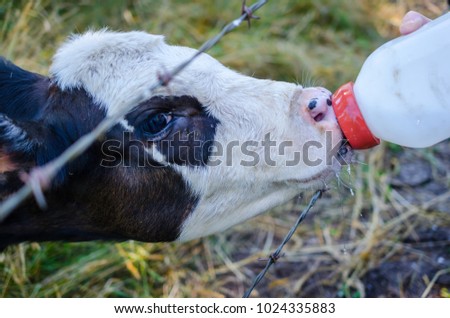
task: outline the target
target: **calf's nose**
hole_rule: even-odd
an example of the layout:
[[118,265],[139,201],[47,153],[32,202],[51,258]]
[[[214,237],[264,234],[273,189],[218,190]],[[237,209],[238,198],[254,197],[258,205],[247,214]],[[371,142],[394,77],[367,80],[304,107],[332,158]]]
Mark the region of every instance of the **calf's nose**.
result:
[[315,97],[309,100],[308,104],[307,102],[307,107],[309,111],[310,116],[315,120],[313,121],[319,122],[323,120],[327,117],[327,113],[331,110],[332,103],[331,98],[330,96],[322,96],[318,97]]
[[318,127],[330,128],[336,125],[337,123],[332,106],[332,102],[331,98],[332,94],[324,88],[318,87],[316,88],[309,88],[303,89],[298,96],[297,103],[297,107],[300,107],[299,111],[300,111],[301,116]]

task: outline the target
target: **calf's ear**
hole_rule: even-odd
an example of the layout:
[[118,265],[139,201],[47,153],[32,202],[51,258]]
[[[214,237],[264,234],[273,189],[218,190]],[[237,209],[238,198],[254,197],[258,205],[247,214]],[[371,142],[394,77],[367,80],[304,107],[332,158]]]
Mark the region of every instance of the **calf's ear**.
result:
[[[35,121],[22,121],[14,120],[3,114],[0,114],[0,161],[3,156],[3,165],[7,168],[3,171],[22,170],[26,171],[36,166],[42,166],[57,157],[79,137],[77,127],[71,126],[71,122],[63,119],[64,117],[51,118],[48,114],[44,117],[50,117],[53,121],[46,118]],[[54,179],[53,185],[56,186],[63,183],[69,168],[73,170],[80,167],[83,160],[79,159],[71,162],[66,166],[64,166]]]
[[3,114],[0,114],[0,199],[4,199],[8,195],[18,190],[23,183],[21,173],[29,170],[36,165],[36,154],[37,142],[26,129],[36,124],[34,123],[26,123],[15,121]]
[[12,164],[22,165],[34,159],[38,139],[32,136],[31,131],[38,130],[37,124],[34,122],[21,122],[13,120],[7,116],[0,113],[0,153],[8,157]]
[[42,115],[46,107],[49,94],[50,82],[49,78],[23,69],[15,65],[2,57],[0,57],[0,173],[17,169],[25,170],[31,165],[35,165],[36,153],[37,145],[43,141],[44,129],[37,122]]

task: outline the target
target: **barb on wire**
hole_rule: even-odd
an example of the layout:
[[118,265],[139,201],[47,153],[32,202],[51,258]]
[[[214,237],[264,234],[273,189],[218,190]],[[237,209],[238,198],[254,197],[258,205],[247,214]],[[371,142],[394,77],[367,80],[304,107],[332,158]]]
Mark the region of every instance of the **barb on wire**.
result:
[[242,8],[241,13],[244,14],[244,13],[248,15],[247,16],[245,19],[248,23],[248,26],[250,29],[251,25],[251,20],[254,19],[260,19],[260,17],[254,15],[253,12],[252,8],[247,7],[246,4],[246,0],[244,0],[242,4]]
[[302,221],[304,220],[308,213],[315,204],[316,202],[321,196],[324,190],[318,190],[311,199],[308,205],[301,213],[298,218],[296,222],[290,230],[274,253],[271,254],[268,259],[265,267],[256,277],[251,287],[244,293],[243,298],[248,298],[253,290],[264,277],[272,265],[276,263],[281,256],[281,252],[283,248],[291,238]]
[[64,166],[70,161],[81,155],[101,136],[118,123],[120,119],[128,113],[134,107],[143,101],[147,100],[156,89],[162,86],[167,86],[171,80],[199,56],[209,50],[227,34],[239,26],[244,21],[254,18],[253,13],[266,4],[269,0],[260,0],[247,8],[244,0],[244,5],[245,9],[241,16],[228,24],[222,29],[220,33],[204,43],[193,56],[173,69],[171,72],[165,71],[162,73],[157,74],[157,82],[135,99],[130,101],[120,100],[114,105],[119,111],[100,122],[96,128],[79,139],[56,158],[42,166],[34,168],[28,176],[24,186],[5,200],[0,205],[0,223],[16,208],[30,196],[34,195],[41,206],[45,206],[45,200],[43,196],[43,185],[50,185],[51,181]]

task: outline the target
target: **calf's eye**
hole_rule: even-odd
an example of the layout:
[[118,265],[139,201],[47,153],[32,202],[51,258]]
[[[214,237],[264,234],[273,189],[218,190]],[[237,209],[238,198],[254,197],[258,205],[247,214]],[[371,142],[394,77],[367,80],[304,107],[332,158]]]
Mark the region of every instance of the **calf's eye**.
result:
[[159,133],[164,130],[171,121],[173,117],[171,113],[157,113],[149,116],[146,120],[143,125],[143,129],[146,133],[151,135],[155,135]]

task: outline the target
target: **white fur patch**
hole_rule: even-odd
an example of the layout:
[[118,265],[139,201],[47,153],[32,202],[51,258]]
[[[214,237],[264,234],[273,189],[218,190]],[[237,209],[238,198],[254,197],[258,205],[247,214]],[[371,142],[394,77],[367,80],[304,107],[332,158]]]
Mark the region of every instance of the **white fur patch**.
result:
[[96,32],[88,32],[82,35],[74,35],[60,48],[54,57],[50,73],[57,85],[64,90],[76,88],[83,88],[101,105],[106,108],[110,115],[117,110],[109,108],[118,100],[132,100],[156,81],[154,59],[155,50],[164,46],[163,37],[140,32],[119,33],[103,30]]
[[119,122],[125,130],[130,132],[134,132],[135,129],[134,126],[131,126],[126,119],[123,119],[119,121]]
[[163,165],[169,165],[169,163],[167,161],[166,156],[161,153],[157,148],[155,144],[150,148],[145,148],[145,151],[150,154],[151,157],[157,162]]

